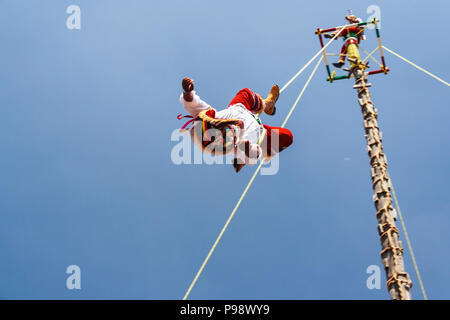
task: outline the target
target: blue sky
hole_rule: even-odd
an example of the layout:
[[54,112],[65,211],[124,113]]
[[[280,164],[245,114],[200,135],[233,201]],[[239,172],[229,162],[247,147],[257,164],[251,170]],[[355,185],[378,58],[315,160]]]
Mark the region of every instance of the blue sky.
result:
[[[178,99],[182,76],[194,77],[199,95],[220,110],[240,88],[249,87],[265,95],[273,83],[284,84],[320,48],[313,30],[342,24],[348,8],[365,20],[367,6],[375,4],[381,8],[382,43],[448,81],[450,74],[446,61],[449,55],[447,14],[450,8],[448,1],[351,1],[342,2],[330,1],[187,1],[101,0],[45,1],[1,0],[0,146],[0,299],[181,299],[255,169],[247,167],[238,175],[228,165],[174,165],[169,156],[175,143],[170,141],[171,132],[181,125],[175,116],[182,111]],[[280,155],[280,171],[274,176],[258,176],[190,296],[194,299],[388,299],[383,270],[381,290],[366,289],[366,267],[381,264],[380,250],[361,115],[351,80],[329,84],[322,65],[287,126],[294,133],[294,144]],[[389,166],[429,298],[449,299],[450,200],[448,196],[450,116],[448,88],[386,52],[389,76],[377,75],[370,79],[372,98],[380,113],[379,119]],[[269,125],[280,125],[304,83],[310,68],[279,98],[277,115],[261,117]],[[65,269],[71,264],[81,266],[82,290],[67,290]],[[66,29],[66,8],[73,3],[81,7],[81,30]],[[405,249],[405,265],[413,281],[413,298],[422,298],[409,253]],[[375,34],[369,31],[365,50],[375,48]],[[338,52],[340,40],[330,50]]]

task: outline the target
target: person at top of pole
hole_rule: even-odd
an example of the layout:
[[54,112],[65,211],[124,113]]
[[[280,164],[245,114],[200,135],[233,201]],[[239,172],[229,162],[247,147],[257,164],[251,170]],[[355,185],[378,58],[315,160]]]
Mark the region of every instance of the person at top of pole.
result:
[[[345,63],[345,58],[347,54],[347,49],[350,44],[354,44],[359,45],[361,40],[366,40],[364,33],[364,27],[360,26],[352,26],[354,27],[349,27],[344,30],[340,29],[334,32],[335,33],[330,33],[324,34],[324,37],[329,38],[333,38],[336,34],[336,33],[340,32],[339,36],[336,39],[343,36],[344,43],[341,49],[339,61],[337,63],[333,63],[334,67],[341,68]],[[352,10],[349,10],[349,14],[345,18],[350,24],[354,24],[362,22],[362,18],[357,18],[352,12]]]
[[[186,117],[192,118],[183,127],[184,129],[189,122],[194,123],[189,130],[191,133],[191,138],[195,136],[194,130],[196,126],[205,129],[217,129],[222,132],[226,131],[229,127],[238,128],[239,133],[239,139],[235,139],[234,147],[230,150],[234,155],[233,166],[236,172],[239,172],[245,164],[254,164],[256,160],[262,159],[268,161],[271,157],[285,149],[293,143],[293,136],[291,131],[285,128],[268,126],[262,123],[259,117],[263,111],[269,115],[274,115],[276,111],[275,104],[279,96],[279,88],[276,84],[272,87],[266,99],[264,99],[257,93],[247,88],[240,90],[234,97],[225,109],[218,111],[202,100],[200,98],[194,90],[194,81],[187,77],[182,80],[182,87],[183,91],[180,97],[180,101],[184,109],[190,114]],[[218,139],[204,139],[205,131],[200,135],[201,139],[201,147],[205,152],[208,148],[208,145]]]

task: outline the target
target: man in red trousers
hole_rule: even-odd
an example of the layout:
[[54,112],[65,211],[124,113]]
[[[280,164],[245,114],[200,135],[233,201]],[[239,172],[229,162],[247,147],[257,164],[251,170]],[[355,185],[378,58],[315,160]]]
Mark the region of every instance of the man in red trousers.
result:
[[[324,35],[325,38],[334,38],[335,34],[339,32],[339,36],[335,40],[340,37],[343,37],[344,43],[341,49],[339,61],[337,63],[333,63],[334,67],[341,68],[345,63],[345,58],[347,54],[347,49],[350,44],[356,44],[358,47],[361,40],[366,40],[364,33],[364,27],[359,26],[347,27],[344,31],[339,30],[334,33]],[[356,24],[362,22],[362,19],[358,18],[353,14],[350,9],[349,15],[344,18],[351,24]]]
[[182,82],[183,92],[180,97],[180,101],[185,109],[193,119],[192,121],[200,120],[207,123],[214,128],[223,128],[224,126],[231,125],[239,127],[242,131],[239,141],[234,148],[244,150],[247,159],[243,159],[236,155],[232,165],[238,173],[244,165],[249,163],[248,158],[268,160],[273,156],[285,149],[293,143],[293,135],[287,128],[273,127],[263,124],[258,116],[264,111],[267,115],[274,115],[276,110],[275,104],[279,95],[279,89],[277,85],[273,86],[267,98],[263,99],[260,95],[247,88],[240,90],[232,100],[226,109],[217,111],[208,104],[200,99],[194,90],[194,83],[192,79],[188,78],[184,78]]

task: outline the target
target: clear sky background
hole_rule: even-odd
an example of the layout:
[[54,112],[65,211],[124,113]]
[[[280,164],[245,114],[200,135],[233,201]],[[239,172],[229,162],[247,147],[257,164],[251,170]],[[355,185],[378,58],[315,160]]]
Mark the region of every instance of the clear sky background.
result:
[[[344,16],[350,8],[365,20],[367,6],[374,4],[381,6],[381,32],[383,44],[449,81],[448,1],[240,1],[48,0],[44,1],[0,0],[0,86],[0,299],[181,299],[256,167],[246,167],[237,175],[229,165],[173,165],[169,154],[176,143],[170,141],[171,132],[183,124],[175,116],[183,111],[178,101],[182,76],[192,76],[200,96],[218,109],[224,108],[239,89],[249,87],[265,95],[273,83],[284,84],[320,49],[314,29],[345,24]],[[361,114],[352,81],[325,82],[326,71],[322,65],[288,124],[294,135],[294,144],[280,155],[280,171],[274,176],[258,176],[192,292],[191,299],[388,299],[383,269],[380,291],[366,288],[366,267],[381,264],[380,249]],[[449,186],[450,152],[448,147],[450,128],[449,88],[387,53],[389,76],[377,75],[370,78],[372,98],[380,113],[379,122],[392,176],[429,298],[450,299],[449,282],[450,209]],[[313,66],[281,95],[275,117],[262,116],[265,123],[280,126]],[[66,290],[66,267],[73,264],[81,266],[82,290]],[[66,8],[73,3],[81,7],[81,30],[66,29]],[[413,298],[421,299],[420,289],[405,242],[405,265],[414,283]],[[364,48],[371,51],[376,44],[374,31],[368,31]],[[338,52],[342,42],[338,40],[329,52]]]

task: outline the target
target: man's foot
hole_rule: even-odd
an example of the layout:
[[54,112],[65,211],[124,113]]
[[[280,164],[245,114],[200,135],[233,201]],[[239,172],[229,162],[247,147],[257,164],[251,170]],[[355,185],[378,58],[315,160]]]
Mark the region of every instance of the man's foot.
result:
[[325,33],[324,36],[325,38],[330,39],[334,37],[334,34],[329,33]]
[[333,63],[333,65],[337,68],[341,68],[345,63],[346,62],[340,61],[336,63]]
[[264,112],[269,115],[274,115],[276,111],[276,109],[275,104],[279,97],[280,92],[278,85],[275,84],[271,89],[271,90],[268,96],[264,101]]

